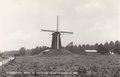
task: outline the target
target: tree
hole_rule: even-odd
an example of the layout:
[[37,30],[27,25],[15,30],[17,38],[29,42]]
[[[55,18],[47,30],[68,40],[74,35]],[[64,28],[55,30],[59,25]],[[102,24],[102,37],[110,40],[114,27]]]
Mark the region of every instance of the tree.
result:
[[36,55],[40,53],[41,46],[39,49],[38,45],[36,48],[32,49],[31,55]]
[[85,52],[83,48],[82,49],[81,45],[78,46],[76,45],[68,47],[65,48],[73,53],[80,54],[84,54]]
[[104,44],[100,44],[97,49],[98,53],[103,54],[105,54],[109,52],[109,50],[102,45]]
[[19,51],[19,55],[22,56],[24,56],[26,53],[26,49],[23,47],[21,47]]
[[113,51],[112,50],[114,49],[114,45],[115,45],[113,41],[112,40],[109,44],[109,50]]
[[94,46],[95,51],[99,45],[97,42]]
[[90,45],[90,50],[95,50],[95,46],[94,45]]
[[84,43],[82,46],[82,49],[86,49],[86,45]]
[[90,50],[91,48],[89,44],[87,44],[86,47],[87,50]]
[[115,44],[113,51],[114,53],[119,54],[120,54],[120,41],[116,41]]
[[[104,46],[106,49],[106,51],[107,49],[110,55],[111,51],[109,48],[109,43],[107,41],[104,45]],[[112,48],[111,47],[111,49],[112,49]]]
[[109,45],[107,41],[104,45],[105,48],[109,49]]
[[77,47],[81,49],[83,47],[81,45],[77,45],[79,46]]
[[78,52],[78,51],[77,47],[78,49],[77,45],[76,45],[72,47],[72,52],[74,53]]

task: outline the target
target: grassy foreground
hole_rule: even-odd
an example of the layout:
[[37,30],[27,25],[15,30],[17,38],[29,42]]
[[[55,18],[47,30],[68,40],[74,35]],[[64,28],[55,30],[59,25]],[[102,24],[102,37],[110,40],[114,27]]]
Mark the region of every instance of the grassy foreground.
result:
[[4,66],[4,70],[7,71],[31,71],[29,72],[37,71],[41,72],[42,71],[53,71],[58,72],[62,71],[62,72],[66,71],[64,72],[70,72],[68,71],[73,72],[71,71],[76,72],[83,73],[87,75],[92,74],[97,76],[100,75],[98,76],[103,75],[105,75],[105,77],[119,77],[120,73],[120,56],[118,55],[66,55],[50,56],[42,56],[39,55],[35,56],[26,56],[18,57],[14,60],[16,61],[11,62],[8,64]]

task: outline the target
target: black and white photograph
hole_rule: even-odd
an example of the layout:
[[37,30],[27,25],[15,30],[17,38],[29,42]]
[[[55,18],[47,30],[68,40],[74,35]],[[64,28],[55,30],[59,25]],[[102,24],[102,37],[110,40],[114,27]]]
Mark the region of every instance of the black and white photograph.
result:
[[120,0],[0,0],[0,77],[120,77]]

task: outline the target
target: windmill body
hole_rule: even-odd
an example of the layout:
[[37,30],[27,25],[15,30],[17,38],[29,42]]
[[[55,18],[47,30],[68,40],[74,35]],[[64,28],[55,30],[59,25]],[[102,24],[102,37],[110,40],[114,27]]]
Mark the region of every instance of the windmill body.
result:
[[61,43],[60,32],[56,32],[52,33],[52,41],[51,48],[53,49],[57,49],[57,50],[61,48]]
[[61,33],[73,34],[73,32],[60,31],[59,32],[58,25],[58,15],[57,18],[57,30],[56,31],[54,30],[43,30],[43,29],[40,31],[48,32],[52,32],[52,38],[51,49],[55,50],[59,50],[61,47],[61,36],[60,38]]

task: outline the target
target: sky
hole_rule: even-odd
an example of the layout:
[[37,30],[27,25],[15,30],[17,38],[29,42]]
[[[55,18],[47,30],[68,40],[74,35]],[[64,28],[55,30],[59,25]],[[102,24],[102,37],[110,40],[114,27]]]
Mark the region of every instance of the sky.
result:
[[120,12],[119,14],[120,10],[119,0],[0,0],[0,50],[4,51],[9,50],[16,50],[22,47],[24,47],[28,49],[34,48],[37,46],[51,46],[51,41],[52,37],[51,36],[52,33],[48,32],[42,32],[41,29],[57,30],[56,29],[56,20],[58,15],[59,17],[59,30],[62,31],[67,31],[74,32],[74,34],[73,35],[69,34],[63,34],[61,35],[62,45],[65,46],[71,42],[72,40],[76,45],[81,44],[88,44],[103,43],[113,41],[120,40]]

